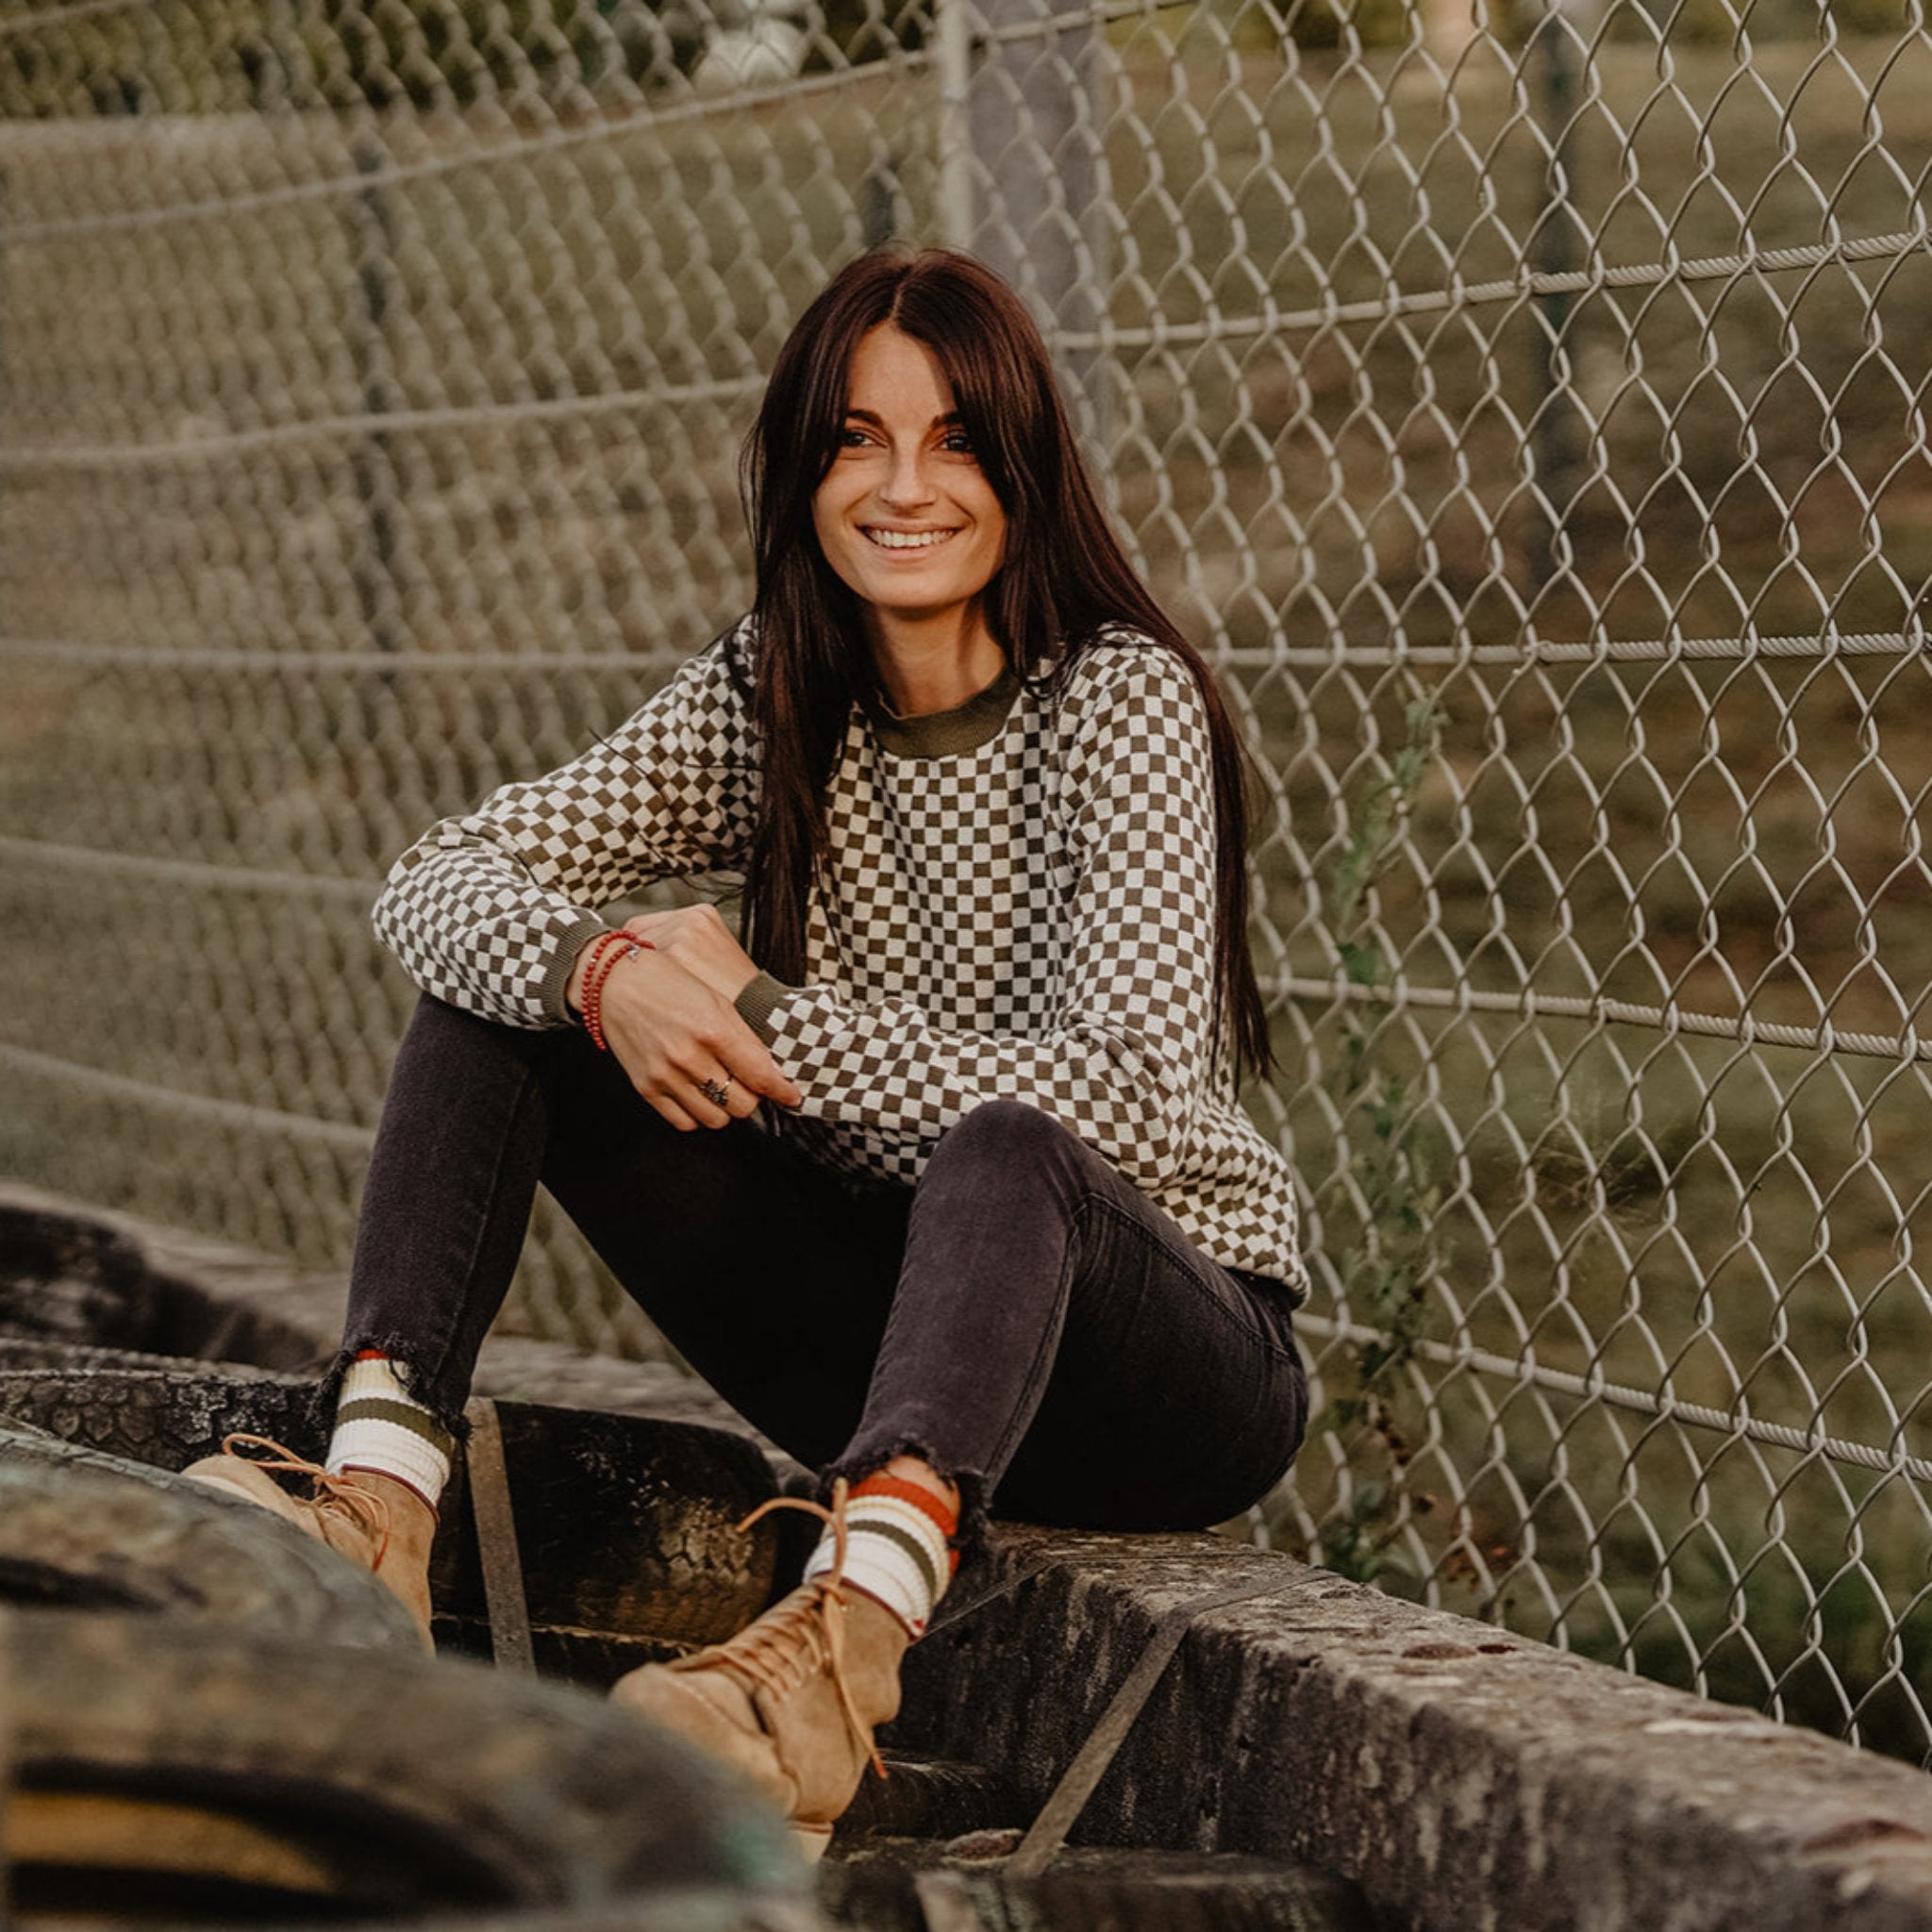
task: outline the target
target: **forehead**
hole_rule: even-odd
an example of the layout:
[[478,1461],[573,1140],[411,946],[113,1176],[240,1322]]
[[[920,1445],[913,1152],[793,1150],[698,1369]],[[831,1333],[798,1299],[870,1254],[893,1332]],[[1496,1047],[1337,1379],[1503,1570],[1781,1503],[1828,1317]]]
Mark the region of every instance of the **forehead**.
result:
[[927,346],[888,323],[875,326],[861,338],[852,356],[846,380],[848,410],[879,416],[910,418],[925,423],[951,416],[957,409],[951,386],[936,355]]

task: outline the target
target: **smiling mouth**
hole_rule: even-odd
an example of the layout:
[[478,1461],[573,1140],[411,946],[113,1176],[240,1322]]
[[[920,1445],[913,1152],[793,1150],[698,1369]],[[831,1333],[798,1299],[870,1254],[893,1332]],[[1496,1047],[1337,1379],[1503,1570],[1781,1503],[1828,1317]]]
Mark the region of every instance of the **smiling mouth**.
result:
[[950,528],[912,532],[892,530],[864,525],[863,533],[869,541],[877,547],[896,551],[915,551],[930,549],[951,539],[958,531]]

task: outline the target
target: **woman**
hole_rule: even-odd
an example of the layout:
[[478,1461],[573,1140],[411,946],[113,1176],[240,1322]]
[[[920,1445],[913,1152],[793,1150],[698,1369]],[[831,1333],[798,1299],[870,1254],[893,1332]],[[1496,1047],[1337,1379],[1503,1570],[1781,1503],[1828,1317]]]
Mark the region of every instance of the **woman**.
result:
[[[362,1208],[328,1472],[300,1502],[234,1457],[201,1468],[357,1553],[427,1622],[426,1546],[475,1356],[507,1287],[541,1180],[697,1372],[774,1440],[825,1476],[826,1533],[800,1588],[728,1644],[624,1678],[612,1694],[744,1768],[821,1848],[896,1703],[898,1669],[986,1508],[1083,1527],[1194,1527],[1241,1511],[1284,1472],[1302,1436],[1306,1394],[1288,1319],[1302,1288],[1287,1169],[1235,1104],[1235,1074],[1265,1063],[1265,1019],[1246,951],[1241,752],[1208,674],[1127,565],[1082,469],[1039,335],[1010,290],[965,256],[886,252],[854,262],[812,304],[780,353],[745,460],[758,579],[755,608],[609,738],[560,770],[436,827],[397,863],[376,925],[427,993],[400,1052]],[[608,925],[599,909],[657,877],[743,871],[742,942],[708,906]]]

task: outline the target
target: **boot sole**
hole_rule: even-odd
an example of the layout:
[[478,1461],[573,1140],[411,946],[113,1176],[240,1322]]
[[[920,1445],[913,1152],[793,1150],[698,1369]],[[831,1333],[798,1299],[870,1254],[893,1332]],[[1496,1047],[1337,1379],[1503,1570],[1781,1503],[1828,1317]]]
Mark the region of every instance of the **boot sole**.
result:
[[831,1840],[833,1826],[828,1824],[805,1824],[794,1821],[788,1825],[794,1844],[806,1862],[815,1864],[822,1859]]

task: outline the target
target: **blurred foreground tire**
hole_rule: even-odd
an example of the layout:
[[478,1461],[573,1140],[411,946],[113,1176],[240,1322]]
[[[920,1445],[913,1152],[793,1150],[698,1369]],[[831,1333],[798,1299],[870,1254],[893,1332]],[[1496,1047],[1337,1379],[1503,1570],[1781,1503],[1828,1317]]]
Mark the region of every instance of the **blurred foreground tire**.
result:
[[420,1645],[413,1622],[388,1591],[341,1556],[264,1510],[173,1475],[0,1422],[0,1603],[54,1608],[187,1613],[283,1638],[289,1642],[415,1650]]
[[[779,1531],[768,1523],[747,1537],[735,1525],[774,1491],[767,1461],[747,1439],[693,1424],[504,1401],[499,1415],[537,1662],[546,1674],[603,1687],[635,1665],[732,1636],[774,1598]],[[172,1473],[218,1451],[229,1432],[261,1434],[312,1461],[325,1453],[325,1434],[315,1420],[312,1380],[185,1363],[176,1368],[0,1369],[0,1423],[8,1418],[75,1443]],[[487,1655],[489,1639],[467,1469],[461,1457],[444,1497],[431,1573],[438,1645]]]
[[11,1783],[1,1810],[18,1922],[255,1926],[477,1918],[531,1932],[601,1923],[653,1926],[644,1905],[659,1896],[691,1926],[804,1923],[810,1881],[781,1821],[724,1770],[625,1713],[581,1693],[446,1660],[262,1641],[215,1626],[168,1618],[14,1610],[0,1617],[0,1659],[14,1734]]

